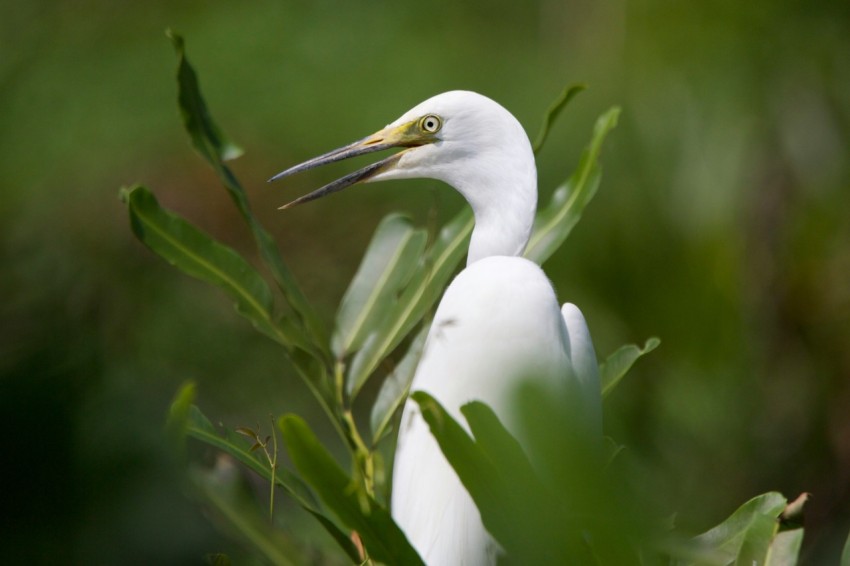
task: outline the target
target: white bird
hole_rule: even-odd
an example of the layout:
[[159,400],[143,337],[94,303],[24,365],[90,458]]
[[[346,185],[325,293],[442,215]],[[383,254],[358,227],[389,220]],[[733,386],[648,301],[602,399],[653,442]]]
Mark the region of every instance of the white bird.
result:
[[[327,185],[283,207],[312,200],[358,183],[403,178],[429,178],[443,181],[457,190],[471,205],[475,218],[466,267],[449,285],[438,307],[410,390],[429,392],[459,423],[465,423],[459,409],[467,402],[478,399],[490,406],[514,435],[523,440],[517,417],[512,412],[518,386],[531,378],[564,400],[565,410],[581,412],[589,435],[601,437],[601,397],[596,358],[584,318],[578,308],[568,303],[559,308],[553,287],[538,265],[521,257],[530,237],[537,204],[537,178],[533,150],[521,125],[507,110],[487,97],[469,91],[452,91],[427,99],[375,134],[282,172],[270,180],[338,160],[375,151],[400,147],[404,150]],[[446,460],[414,402],[408,400],[402,416],[392,480],[391,514],[427,565],[494,565],[500,549],[483,525],[475,504]]]

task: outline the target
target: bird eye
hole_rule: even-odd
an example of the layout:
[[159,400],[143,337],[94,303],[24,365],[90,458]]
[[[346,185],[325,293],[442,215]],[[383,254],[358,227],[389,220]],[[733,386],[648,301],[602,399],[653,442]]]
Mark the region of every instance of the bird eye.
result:
[[434,115],[427,115],[420,120],[420,128],[424,131],[428,133],[435,133],[440,130],[442,124],[440,118]]

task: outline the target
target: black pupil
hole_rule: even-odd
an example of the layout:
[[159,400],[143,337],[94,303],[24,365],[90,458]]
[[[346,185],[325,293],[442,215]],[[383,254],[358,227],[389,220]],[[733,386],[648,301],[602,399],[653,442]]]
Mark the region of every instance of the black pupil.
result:
[[428,129],[432,129],[435,127],[435,123],[433,119],[430,119],[426,120],[426,128]]

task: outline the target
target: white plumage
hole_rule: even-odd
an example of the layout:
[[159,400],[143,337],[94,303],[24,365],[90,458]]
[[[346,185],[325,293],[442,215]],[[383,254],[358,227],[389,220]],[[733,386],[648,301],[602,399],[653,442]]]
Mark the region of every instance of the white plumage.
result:
[[[295,201],[312,200],[356,183],[401,178],[430,178],[444,181],[460,192],[472,207],[476,219],[465,269],[452,281],[438,307],[411,389],[429,392],[463,425],[460,407],[473,399],[487,403],[521,442],[524,435],[513,412],[515,392],[524,380],[534,379],[550,394],[562,398],[565,410],[579,412],[589,435],[601,435],[601,398],[596,357],[583,316],[577,307],[567,303],[560,309],[552,285],[538,265],[521,257],[531,233],[537,202],[536,168],[530,142],[518,121],[500,105],[477,93],[453,90],[426,100],[374,135],[279,174],[275,178],[346,157],[393,147],[406,149]],[[414,402],[408,400],[402,416],[393,474],[392,515],[427,564],[434,566],[495,564],[499,549],[482,524],[480,514],[435,441]]]

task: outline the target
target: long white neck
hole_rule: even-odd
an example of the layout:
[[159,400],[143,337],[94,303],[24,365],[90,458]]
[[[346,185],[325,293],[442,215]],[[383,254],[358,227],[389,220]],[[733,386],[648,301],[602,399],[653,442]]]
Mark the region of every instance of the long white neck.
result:
[[467,260],[468,265],[488,256],[520,256],[524,251],[530,237],[537,204],[537,176],[533,154],[529,145],[526,151],[519,151],[520,155],[513,154],[510,160],[485,160],[477,164],[475,175],[468,175],[461,179],[451,179],[450,183],[463,195],[473,209],[475,220],[475,225],[471,238]]

